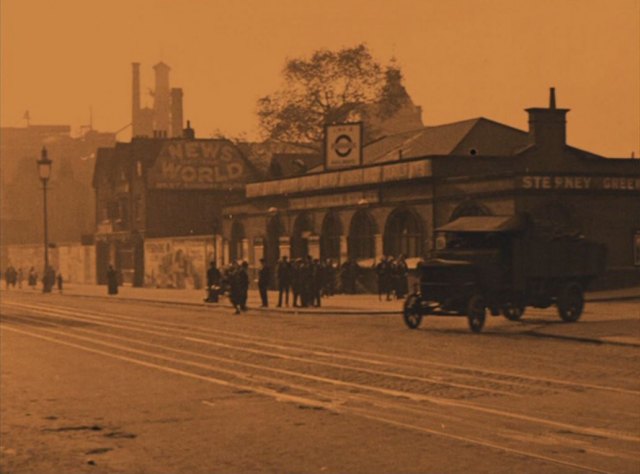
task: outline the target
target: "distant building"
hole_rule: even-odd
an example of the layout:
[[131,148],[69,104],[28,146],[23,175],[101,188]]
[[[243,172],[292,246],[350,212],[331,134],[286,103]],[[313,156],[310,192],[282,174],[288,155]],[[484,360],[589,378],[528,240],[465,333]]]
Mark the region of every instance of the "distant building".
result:
[[183,92],[181,88],[170,88],[170,67],[162,62],[160,62],[153,67],[155,78],[155,88],[151,93],[153,100],[153,108],[141,107],[140,80],[140,63],[132,63],[132,137],[150,137],[167,138],[172,137],[181,138],[183,129]]
[[71,137],[69,125],[29,125],[25,127],[1,127],[0,132],[1,207],[0,220],[2,246],[43,242],[42,205],[42,192],[36,162],[39,158],[42,147],[46,146],[53,163],[51,180],[49,184],[49,236],[51,242],[80,242],[82,233],[91,232],[94,221],[91,186],[91,178],[95,161],[95,152],[98,147],[111,146],[115,143],[115,134],[88,130],[80,137]]

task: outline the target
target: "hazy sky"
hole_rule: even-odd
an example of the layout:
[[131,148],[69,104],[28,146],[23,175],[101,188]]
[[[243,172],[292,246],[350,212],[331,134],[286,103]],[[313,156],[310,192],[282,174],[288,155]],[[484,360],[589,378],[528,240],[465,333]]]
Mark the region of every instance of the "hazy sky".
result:
[[[94,128],[112,132],[130,122],[131,96],[131,61],[141,62],[143,89],[153,86],[153,65],[161,60],[172,66],[171,86],[184,88],[184,111],[199,137],[206,137],[216,130],[235,136],[257,137],[256,100],[277,88],[285,58],[306,55],[319,48],[338,48],[366,42],[378,60],[386,63],[394,54],[404,73],[406,86],[414,101],[422,107],[424,124],[433,125],[482,116],[526,130],[527,124],[526,107],[547,105],[549,86],[556,86],[558,106],[572,109],[568,116],[568,141],[573,145],[609,156],[627,156],[640,150],[640,0],[156,0],[1,0],[1,120],[3,126],[22,126],[25,109],[30,111],[32,124],[70,124],[76,129],[89,121],[89,106],[93,108]],[[129,131],[117,135],[121,141],[129,139]]]

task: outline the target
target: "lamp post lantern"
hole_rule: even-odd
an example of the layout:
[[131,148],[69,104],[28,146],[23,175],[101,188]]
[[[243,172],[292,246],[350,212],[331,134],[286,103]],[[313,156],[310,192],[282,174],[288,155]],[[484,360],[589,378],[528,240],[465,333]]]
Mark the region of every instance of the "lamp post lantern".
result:
[[53,282],[50,276],[48,253],[48,227],[47,204],[47,184],[51,173],[52,161],[48,157],[46,148],[43,146],[41,153],[41,158],[37,161],[39,177],[43,185],[44,209],[44,258],[43,289],[43,293],[51,292]]

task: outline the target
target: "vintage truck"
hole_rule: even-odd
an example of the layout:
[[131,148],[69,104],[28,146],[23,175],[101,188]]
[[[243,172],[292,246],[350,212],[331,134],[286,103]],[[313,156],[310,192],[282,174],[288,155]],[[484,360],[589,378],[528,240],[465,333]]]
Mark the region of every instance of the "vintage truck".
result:
[[509,216],[492,216],[462,217],[436,229],[436,248],[432,257],[419,267],[420,287],[404,301],[403,315],[406,325],[412,329],[417,328],[425,315],[467,316],[470,330],[477,333],[483,329],[487,309],[494,316],[502,314],[509,320],[518,321],[527,306],[546,308],[555,304],[563,322],[575,322],[580,318],[584,305],[584,291],[593,279],[605,271],[606,246],[586,239],[578,233],[564,230],[534,220],[530,215],[523,213]]

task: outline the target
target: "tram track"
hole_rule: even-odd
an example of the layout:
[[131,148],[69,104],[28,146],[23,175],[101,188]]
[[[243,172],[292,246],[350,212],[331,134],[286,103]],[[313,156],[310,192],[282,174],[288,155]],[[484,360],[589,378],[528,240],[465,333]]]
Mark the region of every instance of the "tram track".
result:
[[[188,326],[160,321],[142,321],[138,318],[112,313],[80,310],[72,307],[48,306],[46,310],[69,316],[82,315],[81,320],[104,324],[116,322],[133,324],[143,330],[154,331],[161,335],[157,330],[161,328],[191,335],[197,339],[205,335],[245,344],[303,354],[328,360],[339,360],[365,364],[376,367],[385,367],[395,370],[394,375],[398,375],[398,371],[429,369],[450,377],[507,386],[549,390],[557,389],[584,390],[595,390],[640,396],[640,390],[538,376],[489,369],[485,367],[475,367],[469,364],[463,366],[430,361],[341,348],[328,351],[326,347],[308,343],[302,344],[292,341],[284,341],[253,334],[249,336],[240,333],[199,326]],[[453,382],[433,377],[425,381],[449,385],[478,389],[482,391],[482,387]],[[37,309],[44,307],[37,305],[12,304],[16,307]],[[507,394],[513,396],[518,393],[513,390],[508,391],[496,389],[494,393]],[[235,346],[234,349],[248,351],[254,350],[244,346]],[[345,368],[359,368],[343,364],[338,364]],[[324,363],[315,359],[315,363]]]
[[[637,445],[640,441],[634,434],[560,422],[412,391],[390,389],[371,384],[341,380],[330,375],[322,377],[307,373],[303,367],[292,371],[271,366],[273,359],[287,358],[291,361],[331,367],[325,359],[362,361],[366,352],[341,349],[331,353],[309,344],[287,343],[269,338],[236,334],[226,331],[210,331],[182,325],[141,323],[140,319],[102,312],[85,311],[48,305],[6,304],[2,305],[13,309],[11,316],[24,322],[28,330],[17,329],[4,320],[1,328],[24,333],[47,340],[154,368],[165,367],[174,373],[204,377],[210,382],[251,391],[282,401],[306,404],[333,411],[351,414],[425,433],[446,437],[540,459],[578,469],[607,472],[599,467],[607,465],[592,457],[607,459],[613,456],[638,460]],[[262,363],[258,364],[205,352],[211,348],[245,352],[247,348],[206,338],[224,336],[239,344],[253,344],[263,349],[250,349],[252,356],[263,357]],[[561,455],[547,456],[542,441],[552,438],[573,447]],[[391,362],[398,358],[377,356],[371,367],[400,367],[402,362]],[[594,463],[576,464],[570,460],[574,450],[583,450]],[[365,372],[379,378],[392,377],[388,370],[369,369]],[[95,324],[99,329],[76,325],[70,330],[63,325],[65,321]],[[535,446],[543,446],[536,450],[521,450],[523,436]],[[596,438],[600,445],[596,447],[575,436]],[[165,343],[141,339],[148,336],[163,338]],[[608,390],[616,387],[585,387],[590,390]],[[634,390],[622,390],[623,395],[638,395]],[[106,332],[107,328],[125,332],[129,335]],[[175,345],[191,344],[193,351]],[[29,323],[48,324],[31,329]],[[305,356],[285,354],[286,349]],[[359,370],[345,365],[346,370]],[[502,397],[513,394],[493,394]],[[403,374],[405,379],[412,376]]]

